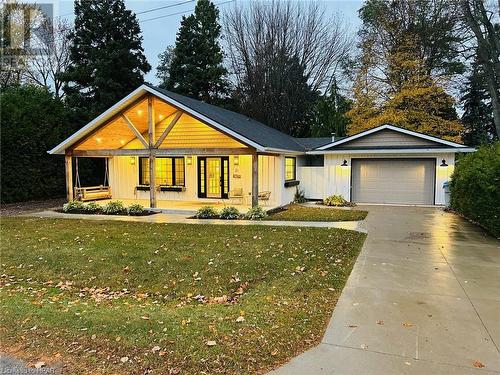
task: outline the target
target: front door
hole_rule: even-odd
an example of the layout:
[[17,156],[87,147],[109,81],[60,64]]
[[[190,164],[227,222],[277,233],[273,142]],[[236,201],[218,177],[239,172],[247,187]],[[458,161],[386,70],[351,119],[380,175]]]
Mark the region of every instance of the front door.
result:
[[229,192],[229,157],[198,157],[198,197],[203,198],[228,198]]
[[221,181],[222,183],[221,176],[221,158],[206,158],[207,168],[207,198],[221,198]]

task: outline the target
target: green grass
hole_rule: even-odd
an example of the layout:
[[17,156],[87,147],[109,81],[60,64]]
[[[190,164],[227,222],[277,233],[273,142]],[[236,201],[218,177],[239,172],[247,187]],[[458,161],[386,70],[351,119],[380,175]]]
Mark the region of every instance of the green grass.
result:
[[312,207],[295,204],[291,204],[286,206],[284,210],[270,215],[266,220],[295,221],[319,221],[323,222],[328,221],[357,221],[365,219],[367,211],[349,209],[342,209],[326,207]]
[[[0,321],[1,349],[22,348],[20,355],[30,359],[60,355],[71,373],[142,373],[149,368],[160,374],[179,371],[184,374],[215,373],[264,373],[317,343],[320,339],[365,238],[361,233],[336,229],[251,226],[233,226],[162,224],[21,218],[3,218],[1,222]],[[219,303],[222,296],[227,296],[229,302]],[[203,302],[196,299],[196,295],[204,295]],[[217,342],[214,346],[206,345],[208,340]],[[129,357],[126,363],[119,362],[122,357]],[[236,321],[242,315],[245,321]]]

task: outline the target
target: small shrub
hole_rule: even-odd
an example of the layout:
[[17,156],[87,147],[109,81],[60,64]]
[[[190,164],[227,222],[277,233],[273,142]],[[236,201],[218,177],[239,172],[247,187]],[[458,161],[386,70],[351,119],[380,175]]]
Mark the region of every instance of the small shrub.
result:
[[140,204],[131,204],[127,209],[127,211],[128,215],[135,216],[141,215],[145,212],[144,207]]
[[105,205],[103,209],[103,213],[109,215],[117,215],[126,213],[126,209],[121,201],[111,201]]
[[240,218],[240,213],[238,209],[236,207],[232,206],[227,206],[222,209],[220,213],[220,218],[226,220],[234,220]]
[[495,237],[500,237],[500,142],[491,145],[480,147],[476,152],[465,155],[457,162],[450,182],[451,204],[452,208],[469,219],[478,223],[491,232]]
[[211,206],[204,206],[197,210],[197,211],[195,215],[193,216],[196,218],[202,219],[206,219],[217,218],[218,214],[216,210]]
[[89,202],[85,204],[84,205],[84,211],[87,213],[91,214],[95,214],[101,212],[102,212],[102,207],[98,204],[95,202]]
[[254,206],[256,207],[252,207],[245,215],[245,218],[249,220],[259,220],[265,218],[267,215],[266,211],[261,207],[259,206]]
[[305,194],[304,190],[298,189],[298,187],[295,193],[294,200],[295,203],[304,203],[307,201],[305,197]]
[[67,202],[63,206],[63,212],[67,213],[82,212],[84,211],[85,207],[84,203],[80,201],[75,200]]
[[343,207],[347,207],[354,206],[354,204],[344,199],[342,195],[331,195],[323,200],[323,204],[327,206]]

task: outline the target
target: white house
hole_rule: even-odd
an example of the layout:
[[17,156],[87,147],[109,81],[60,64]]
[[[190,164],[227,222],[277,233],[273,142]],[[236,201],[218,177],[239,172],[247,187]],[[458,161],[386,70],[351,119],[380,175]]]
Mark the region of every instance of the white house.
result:
[[[294,138],[245,116],[149,85],[142,85],[81,129],[48,152],[52,154],[65,154],[66,160],[67,200],[76,199],[107,198],[145,202],[151,207],[169,208],[183,202],[199,203],[228,202],[232,204],[255,205],[262,203],[274,207],[284,205],[292,201],[297,189],[302,189],[308,199],[321,199],[333,194],[340,194],[352,202],[439,205],[444,204],[444,192],[442,184],[449,179],[453,170],[456,152],[470,152],[475,150],[463,145],[388,125],[381,126],[346,138]],[[106,157],[109,177],[109,186],[84,188],[73,185],[74,160],[81,157]]]

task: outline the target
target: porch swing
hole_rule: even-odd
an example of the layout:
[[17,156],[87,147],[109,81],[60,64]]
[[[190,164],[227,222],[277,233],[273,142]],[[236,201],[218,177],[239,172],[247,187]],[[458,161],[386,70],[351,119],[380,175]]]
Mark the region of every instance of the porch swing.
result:
[[108,160],[109,159],[105,158],[105,169],[104,180],[103,184],[98,186],[82,187],[80,181],[78,165],[78,158],[75,159],[75,181],[76,185],[74,188],[74,194],[75,200],[83,201],[87,201],[103,199],[108,199],[112,198],[111,189],[109,185],[109,179]]

